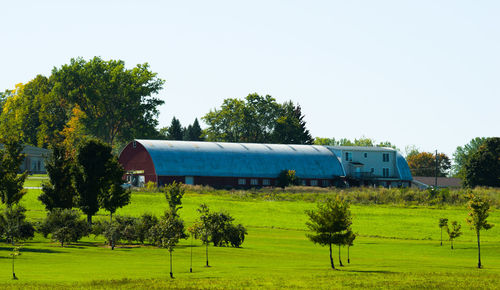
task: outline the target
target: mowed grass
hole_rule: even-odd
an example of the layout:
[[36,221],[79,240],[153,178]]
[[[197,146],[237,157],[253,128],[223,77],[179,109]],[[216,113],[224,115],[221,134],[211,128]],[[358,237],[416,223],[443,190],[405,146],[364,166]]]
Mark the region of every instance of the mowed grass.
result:
[[[335,264],[340,270],[334,271],[329,268],[328,249],[307,241],[304,210],[316,207],[314,203],[299,201],[271,201],[264,198],[243,198],[229,194],[221,195],[189,193],[185,195],[180,215],[189,226],[196,218],[199,204],[206,203],[214,210],[226,210],[248,228],[248,235],[242,249],[209,247],[210,268],[204,267],[204,247],[195,239],[193,250],[193,273],[189,273],[191,240],[183,240],[174,253],[174,280],[169,279],[168,251],[149,246],[129,245],[120,246],[113,251],[106,247],[102,238],[85,238],[81,243],[62,248],[39,235],[32,241],[25,243],[22,254],[16,261],[16,273],[21,279],[17,281],[10,280],[11,274],[10,246],[3,244],[0,248],[0,288],[7,288],[165,288],[352,288],[477,288],[492,289],[500,286],[500,216],[497,210],[491,213],[489,221],[497,226],[490,230],[482,232],[482,259],[485,269],[477,269],[477,250],[474,234],[465,223],[467,209],[460,207],[436,208],[422,207],[366,206],[352,205],[353,229],[360,234],[350,252],[351,263],[347,264],[346,249],[342,248],[343,267],[338,267],[338,247],[334,248]],[[138,216],[146,212],[161,215],[167,206],[162,193],[134,192],[131,204],[119,210],[117,214]],[[441,248],[439,244],[440,231],[437,225],[440,216],[461,222],[464,235],[456,240],[454,251],[450,249],[447,240]],[[40,190],[29,190],[22,203],[29,210],[28,215],[31,220],[39,220],[45,216],[43,205],[37,200]],[[103,210],[96,218],[108,218]]]

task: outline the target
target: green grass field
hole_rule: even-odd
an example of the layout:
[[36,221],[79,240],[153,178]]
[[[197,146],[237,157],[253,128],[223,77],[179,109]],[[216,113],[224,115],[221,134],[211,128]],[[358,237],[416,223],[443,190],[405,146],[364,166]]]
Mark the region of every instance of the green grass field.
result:
[[[329,269],[328,249],[311,243],[305,236],[306,231],[304,210],[314,208],[316,203],[301,201],[273,201],[259,195],[254,198],[228,194],[204,194],[188,192],[183,199],[183,209],[179,212],[187,224],[191,224],[197,217],[196,209],[200,203],[206,203],[214,210],[226,210],[248,228],[248,235],[242,248],[209,248],[211,268],[204,268],[204,247],[195,239],[193,250],[193,273],[189,273],[191,240],[183,240],[174,253],[174,280],[169,279],[168,251],[149,246],[123,245],[112,251],[105,246],[102,238],[84,238],[82,242],[62,248],[38,235],[34,240],[25,243],[21,255],[16,261],[16,273],[21,279],[16,281],[11,280],[10,246],[5,244],[0,245],[0,288],[167,288],[171,287],[186,288],[389,288],[447,288],[494,289],[500,286],[500,215],[498,210],[492,212],[489,221],[497,226],[482,234],[482,261],[485,269],[477,269],[477,252],[474,234],[464,222],[468,211],[463,207],[429,207],[417,206],[409,207],[378,205],[352,205],[353,229],[360,234],[350,252],[351,263],[347,264],[346,249],[342,248],[343,267],[336,271]],[[134,192],[131,204],[119,210],[118,214],[138,216],[146,212],[161,215],[167,205],[162,193]],[[439,246],[440,231],[437,225],[440,216],[459,221],[462,225],[463,236],[457,239],[454,250],[449,249],[449,243]],[[30,190],[21,203],[29,210],[28,215],[31,220],[39,220],[45,216],[44,208],[37,198],[40,190]],[[100,212],[96,218],[106,218],[106,212]],[[334,260],[338,267],[338,258]]]

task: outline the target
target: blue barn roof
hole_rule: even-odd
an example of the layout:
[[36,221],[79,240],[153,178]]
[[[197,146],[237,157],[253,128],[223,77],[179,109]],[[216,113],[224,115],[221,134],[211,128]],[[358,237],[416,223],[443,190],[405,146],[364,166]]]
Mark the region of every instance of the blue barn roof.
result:
[[331,179],[335,177],[344,175],[342,167],[336,156],[325,147],[317,145],[295,145],[239,143],[182,141],[148,140],[135,140],[145,147],[153,160],[157,176],[208,176],[231,177],[260,177],[275,178],[283,170],[295,170],[298,178],[314,178]]
[[412,181],[413,180],[411,172],[408,164],[405,158],[401,154],[399,151],[396,154],[396,165],[398,170],[399,176],[401,180],[410,181]]

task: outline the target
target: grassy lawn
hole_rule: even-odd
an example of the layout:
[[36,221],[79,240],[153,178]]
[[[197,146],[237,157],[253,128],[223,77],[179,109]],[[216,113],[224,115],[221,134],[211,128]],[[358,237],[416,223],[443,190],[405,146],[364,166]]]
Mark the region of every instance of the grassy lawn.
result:
[[[174,281],[169,278],[168,251],[154,247],[134,245],[120,246],[113,251],[106,247],[102,238],[87,237],[80,243],[61,248],[58,244],[38,236],[32,241],[25,243],[22,254],[16,261],[16,273],[21,279],[17,281],[10,280],[11,274],[10,246],[3,243],[0,247],[0,288],[112,288],[166,288],[170,287],[189,288],[258,288],[339,288],[343,287],[356,288],[478,288],[491,289],[500,286],[500,215],[498,209],[490,215],[489,221],[497,225],[493,229],[483,232],[482,257],[484,269],[477,269],[477,252],[474,235],[465,222],[467,211],[464,207],[402,207],[382,205],[352,205],[353,229],[360,234],[350,252],[351,263],[347,265],[346,248],[341,249],[344,266],[337,272],[329,268],[328,249],[311,243],[305,236],[306,231],[304,210],[314,208],[316,204],[303,201],[273,201],[261,197],[251,198],[225,194],[210,194],[186,193],[180,214],[188,225],[197,218],[196,208],[202,203],[207,203],[214,210],[225,209],[248,228],[248,235],[241,249],[209,247],[211,268],[204,268],[204,250],[199,241],[194,241],[193,256],[193,273],[189,273],[190,261],[190,239],[182,241],[180,246],[174,252]],[[165,199],[161,193],[135,192],[131,204],[119,210],[117,214],[138,216],[146,212],[161,215],[166,207]],[[443,247],[439,246],[440,231],[437,225],[440,216],[459,221],[462,225],[463,236],[457,239],[454,250],[450,250],[448,241]],[[29,209],[28,216],[33,220],[39,220],[45,216],[44,208],[38,200],[39,190],[29,190],[21,203]],[[106,212],[100,212],[97,218],[106,218]],[[338,267],[338,259],[336,254],[335,263]]]

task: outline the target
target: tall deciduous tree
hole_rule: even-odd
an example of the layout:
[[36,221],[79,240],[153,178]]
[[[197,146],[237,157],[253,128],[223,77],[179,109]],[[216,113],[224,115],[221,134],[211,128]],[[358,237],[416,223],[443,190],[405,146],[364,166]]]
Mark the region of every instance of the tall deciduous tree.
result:
[[[411,172],[413,176],[435,176],[436,172],[436,156],[429,152],[415,152],[412,154],[408,155],[406,159],[410,168]],[[438,153],[437,159],[438,157],[437,175],[441,177],[445,177],[447,173],[451,166],[451,163],[449,158],[446,154],[442,153]]]
[[185,192],[185,189],[183,184],[174,181],[174,182],[164,187],[163,190],[164,194],[169,206],[169,212],[173,215],[179,216],[178,215],[177,211],[183,207],[179,207],[182,203],[182,198]]
[[329,245],[331,267],[335,270],[332,254],[332,244],[336,244],[341,236],[346,235],[348,232],[352,223],[351,215],[348,203],[338,198],[336,199],[328,199],[324,202],[317,205],[317,210],[311,210],[305,211],[309,218],[309,220],[306,224],[309,229],[313,232],[305,235],[313,242],[324,246]]
[[490,138],[487,138],[477,151],[470,155],[464,167],[464,184],[469,187],[482,186],[500,187],[500,137],[494,137]]
[[76,196],[76,192],[72,182],[73,164],[73,160],[67,155],[65,147],[58,145],[54,145],[52,149],[52,155],[46,161],[45,166],[50,182],[42,184],[42,193],[38,198],[45,206],[46,210],[51,211],[56,208],[63,209],[69,209],[73,208]]
[[23,186],[28,173],[27,171],[19,175],[20,167],[26,155],[22,153],[23,147],[20,142],[13,140],[4,140],[3,144],[3,148],[0,149],[0,196],[2,203],[6,204],[6,206],[10,208],[13,204],[17,204],[26,193],[26,191]]
[[487,138],[481,137],[477,137],[473,139],[468,143],[463,146],[458,146],[453,154],[453,159],[454,163],[452,167],[453,174],[459,177],[463,178],[465,174],[464,169],[465,169],[465,165],[469,157],[476,152],[477,152],[480,146],[483,145]]
[[53,69],[51,78],[54,82],[54,88],[52,92],[57,96],[79,106],[86,115],[85,125],[91,134],[111,145],[120,140],[129,140],[135,138],[157,136],[155,128],[157,124],[158,106],[164,102],[153,96],[162,88],[164,81],[158,78],[156,73],[150,72],[148,64],[140,64],[131,69],[126,69],[124,61],[118,60],[105,61],[97,56],[87,62],[83,58],[71,59],[70,63],[59,68]]
[[478,268],[482,267],[481,261],[480,246],[480,234],[481,230],[488,230],[492,228],[493,224],[488,223],[487,219],[489,215],[490,205],[489,201],[479,196],[470,193],[469,196],[468,208],[469,210],[468,217],[466,221],[471,227],[471,229],[475,231],[477,237],[478,253]]

